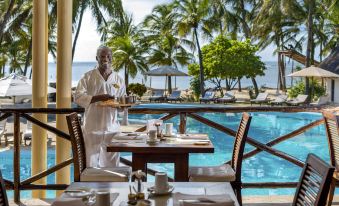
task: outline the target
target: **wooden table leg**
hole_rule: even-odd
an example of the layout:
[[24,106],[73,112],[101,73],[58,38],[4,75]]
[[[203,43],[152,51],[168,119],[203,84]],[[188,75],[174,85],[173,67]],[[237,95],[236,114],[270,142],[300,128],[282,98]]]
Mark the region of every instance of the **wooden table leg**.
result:
[[[142,171],[146,173],[147,171],[147,163],[145,159],[145,158],[141,157],[143,156],[139,154],[132,153],[132,171],[142,170]],[[147,181],[147,177],[143,180],[146,181]],[[134,181],[133,178],[132,181]]]
[[189,168],[189,154],[177,154],[175,159],[174,168],[174,180],[178,182],[188,182],[189,180],[188,174]]

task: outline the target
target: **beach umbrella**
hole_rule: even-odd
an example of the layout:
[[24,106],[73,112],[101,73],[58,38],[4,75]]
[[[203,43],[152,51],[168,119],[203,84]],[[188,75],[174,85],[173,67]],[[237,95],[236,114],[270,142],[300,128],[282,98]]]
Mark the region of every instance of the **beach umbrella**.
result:
[[[0,80],[0,96],[4,96],[10,97],[21,96],[32,95],[32,85],[31,81],[24,76],[18,75],[13,73],[8,76],[1,79]],[[55,93],[56,91],[53,87],[48,87],[48,93]]]
[[[314,77],[319,78],[339,78],[339,75],[332,72],[328,71],[316,66],[312,65],[312,66],[305,68],[301,70],[288,75],[290,77],[309,77],[313,79]],[[313,90],[313,83],[312,85],[312,92]]]
[[334,73],[312,65],[312,66],[305,68],[301,70],[288,75],[290,77],[311,77],[328,78],[339,78],[339,75]]
[[149,76],[164,76],[166,77],[165,84],[165,91],[166,93],[167,77],[168,79],[169,85],[168,90],[169,88],[169,93],[171,93],[171,76],[187,76],[189,75],[181,71],[172,66],[162,66],[158,68],[147,72],[145,74]]

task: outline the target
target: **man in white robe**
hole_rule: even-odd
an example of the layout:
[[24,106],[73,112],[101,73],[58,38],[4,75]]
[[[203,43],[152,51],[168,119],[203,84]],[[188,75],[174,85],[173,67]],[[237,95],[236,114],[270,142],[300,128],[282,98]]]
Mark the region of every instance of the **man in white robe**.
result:
[[102,46],[98,48],[96,57],[98,64],[94,69],[84,74],[84,75],[79,81],[74,98],[77,104],[85,108],[83,131],[84,135],[86,151],[86,160],[87,166],[94,167],[116,167],[119,163],[119,153],[110,153],[106,152],[107,143],[110,142],[114,134],[120,132],[120,126],[117,120],[117,109],[98,105],[100,102],[126,95],[126,90],[124,81],[117,73],[112,71],[111,67],[112,57],[112,51],[108,47]]

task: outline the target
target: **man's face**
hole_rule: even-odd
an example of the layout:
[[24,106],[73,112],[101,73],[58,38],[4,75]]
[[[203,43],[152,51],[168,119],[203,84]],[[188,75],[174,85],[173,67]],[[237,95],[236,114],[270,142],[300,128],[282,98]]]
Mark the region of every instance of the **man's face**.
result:
[[105,69],[110,69],[112,61],[112,54],[110,50],[108,49],[103,49],[99,51],[97,58],[98,63],[100,68]]

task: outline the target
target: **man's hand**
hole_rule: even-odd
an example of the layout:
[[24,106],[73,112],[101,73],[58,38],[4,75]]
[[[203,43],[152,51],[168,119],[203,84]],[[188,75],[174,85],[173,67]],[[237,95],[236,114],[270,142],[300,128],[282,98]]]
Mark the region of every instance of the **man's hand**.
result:
[[91,102],[92,103],[98,102],[100,101],[104,101],[112,99],[114,99],[114,96],[112,96],[108,94],[103,94],[101,95],[97,95],[92,97]]

